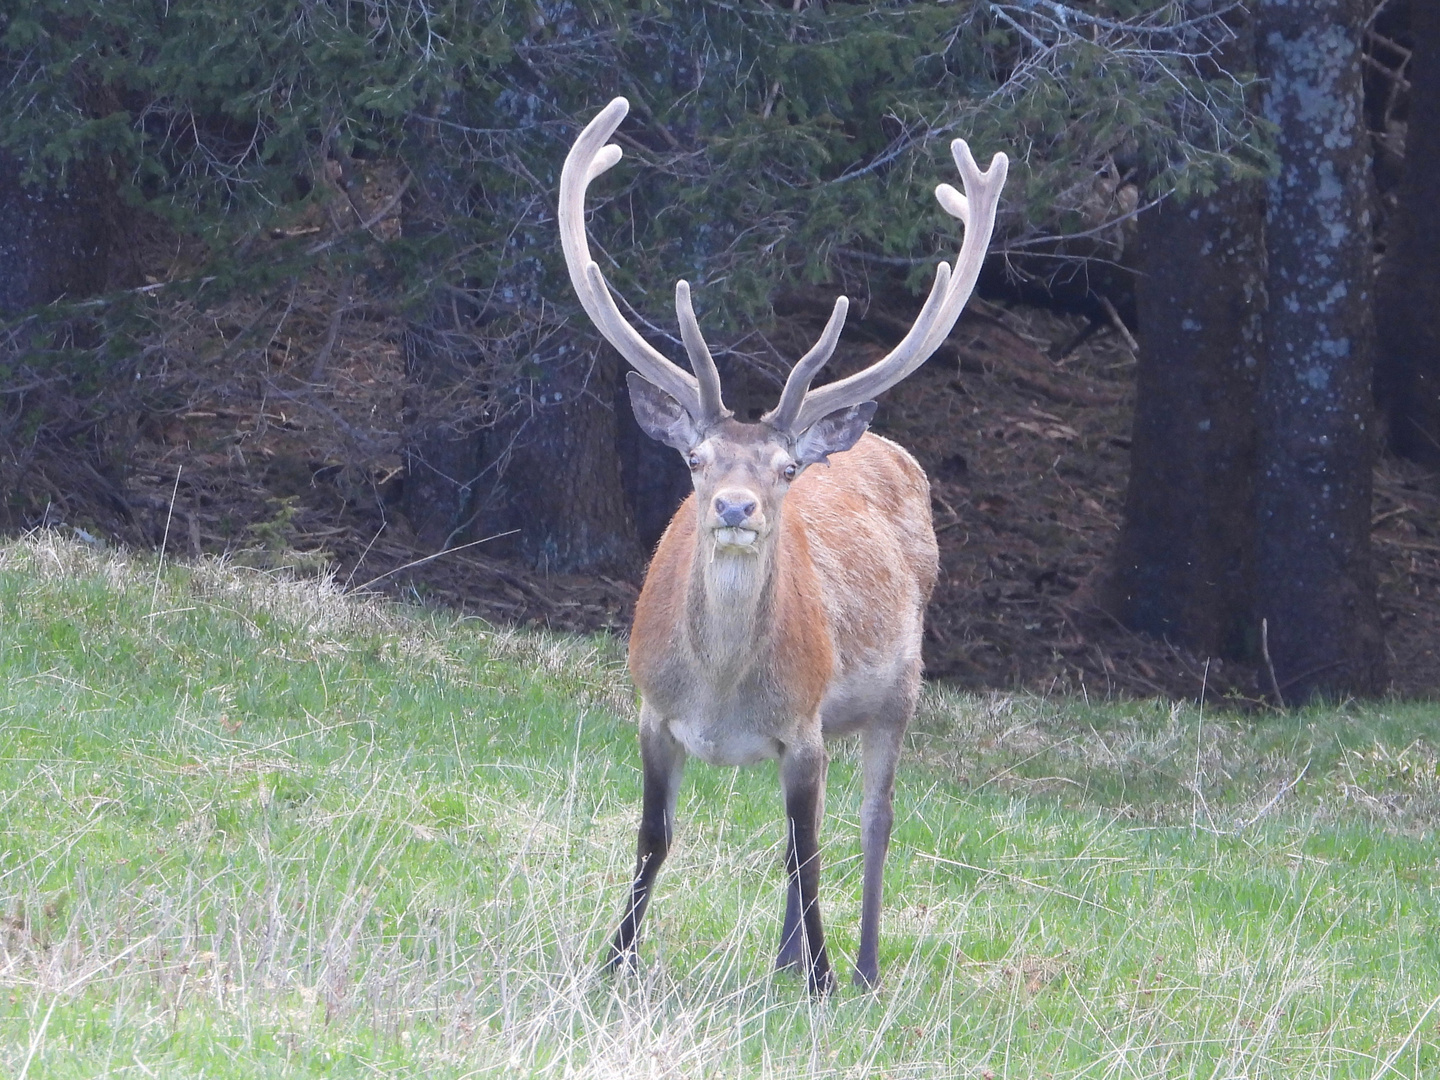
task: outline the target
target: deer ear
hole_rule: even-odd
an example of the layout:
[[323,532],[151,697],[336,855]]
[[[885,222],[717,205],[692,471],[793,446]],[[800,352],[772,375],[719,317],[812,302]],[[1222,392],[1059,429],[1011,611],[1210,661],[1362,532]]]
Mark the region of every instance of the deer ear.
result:
[[650,437],[685,453],[701,441],[701,433],[690,415],[678,401],[636,372],[632,371],[626,374],[634,416],[641,429]]
[[802,466],[827,461],[829,454],[842,452],[852,447],[865,432],[877,408],[876,401],[866,401],[834,412],[820,419],[796,439],[795,457]]

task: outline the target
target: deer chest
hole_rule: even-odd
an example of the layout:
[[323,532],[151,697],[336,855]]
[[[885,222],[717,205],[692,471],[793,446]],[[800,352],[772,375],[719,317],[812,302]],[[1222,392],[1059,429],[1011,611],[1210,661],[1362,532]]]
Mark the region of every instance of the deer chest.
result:
[[671,734],[693,756],[714,765],[741,766],[779,757],[784,743],[792,737],[795,720],[787,716],[772,696],[753,686],[726,692],[687,693],[667,702],[653,702],[665,718]]
[[668,725],[672,734],[685,748],[689,754],[713,765],[741,766],[779,757],[782,744],[773,736],[757,731],[697,716],[673,721]]

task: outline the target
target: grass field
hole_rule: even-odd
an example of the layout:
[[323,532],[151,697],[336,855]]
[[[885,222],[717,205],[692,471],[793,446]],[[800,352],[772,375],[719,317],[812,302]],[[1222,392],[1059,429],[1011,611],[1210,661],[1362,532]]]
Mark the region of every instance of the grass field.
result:
[[[616,642],[507,632],[449,615],[346,597],[335,587],[223,566],[169,567],[43,536],[0,545],[0,1072],[9,1077],[491,1076],[1260,1077],[1415,1077],[1440,1074],[1440,770],[1440,708],[1396,703],[1241,718],[1178,707],[928,691],[899,779],[879,992],[810,1001],[797,977],[770,974],[783,898],[780,804],[773,767],[736,772],[692,764],[680,799],[680,831],[643,936],[639,972],[610,981],[594,971],[630,874],[639,791],[633,703]],[[837,959],[853,958],[859,898],[858,793],[852,748],[840,745],[831,771],[822,897]]]

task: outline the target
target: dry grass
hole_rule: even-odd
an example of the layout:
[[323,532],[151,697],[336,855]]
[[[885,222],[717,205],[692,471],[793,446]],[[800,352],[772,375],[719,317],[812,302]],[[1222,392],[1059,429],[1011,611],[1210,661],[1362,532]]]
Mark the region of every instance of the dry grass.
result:
[[[679,840],[651,912],[638,973],[608,981],[594,969],[629,873],[638,792],[629,695],[614,642],[514,632],[344,594],[333,582],[292,579],[212,562],[174,569],[40,535],[0,550],[0,1067],[10,1076],[626,1076],[1367,1077],[1427,1075],[1439,1065],[1440,948],[1429,931],[1438,860],[1429,824],[1437,782],[1433,721],[1396,707],[1245,720],[1172,707],[929,691],[898,791],[880,991],[811,1001],[797,979],[769,972],[782,902],[779,799],[771,771],[691,768],[681,799]],[[859,895],[858,782],[852,748],[838,747],[832,768],[823,897],[841,962],[854,952]]]

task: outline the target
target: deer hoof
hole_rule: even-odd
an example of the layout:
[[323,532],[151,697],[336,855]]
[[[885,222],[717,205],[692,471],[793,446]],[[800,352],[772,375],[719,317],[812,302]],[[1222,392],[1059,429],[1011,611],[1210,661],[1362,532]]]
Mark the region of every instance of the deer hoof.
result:
[[817,998],[822,998],[831,994],[835,989],[836,981],[830,969],[827,967],[823,969],[816,968],[811,970],[808,982],[811,995]]
[[852,975],[852,984],[859,989],[866,991],[876,991],[879,986],[879,978],[878,965],[872,965],[867,968],[857,965]]

